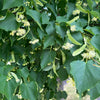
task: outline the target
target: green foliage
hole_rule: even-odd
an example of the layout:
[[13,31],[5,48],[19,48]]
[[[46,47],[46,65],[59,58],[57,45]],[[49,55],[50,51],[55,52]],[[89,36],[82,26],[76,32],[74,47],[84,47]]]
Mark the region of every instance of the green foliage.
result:
[[97,99],[100,95],[100,0],[0,0],[0,85],[1,83],[0,90],[0,100],[51,100],[59,100],[62,98],[67,99],[67,94],[65,91],[59,90],[60,86],[58,80],[63,81],[71,77],[75,83],[76,89],[77,89],[77,93],[80,97],[80,98],[84,96],[84,94],[89,94],[91,100]]

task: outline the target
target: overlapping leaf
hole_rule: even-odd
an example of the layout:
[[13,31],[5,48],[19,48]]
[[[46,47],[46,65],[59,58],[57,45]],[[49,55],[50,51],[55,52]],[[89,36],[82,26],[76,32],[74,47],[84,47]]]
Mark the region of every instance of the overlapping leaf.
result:
[[100,82],[100,76],[99,78],[100,74],[100,68],[93,66],[93,64],[94,64],[92,60],[91,60],[86,63],[82,61],[78,60],[80,61],[73,61],[71,64],[71,74],[73,75],[76,85],[77,88],[80,95],[85,91],[88,89],[92,88],[92,87],[98,83],[99,80]]

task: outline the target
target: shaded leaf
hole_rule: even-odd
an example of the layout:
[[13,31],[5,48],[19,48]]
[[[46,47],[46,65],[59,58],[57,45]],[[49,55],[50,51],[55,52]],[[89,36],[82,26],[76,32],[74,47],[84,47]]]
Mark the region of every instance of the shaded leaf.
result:
[[66,33],[64,29],[64,28],[59,25],[54,26],[56,27],[56,33],[60,35],[62,39],[63,37],[64,39],[64,37]]
[[48,35],[44,40],[44,49],[48,47],[49,46],[50,46],[54,45],[55,41],[54,36],[52,35]]
[[42,51],[41,60],[41,69],[45,68],[48,63],[52,63],[53,62],[56,55],[57,54],[53,51],[44,51],[43,53]]
[[27,15],[31,16],[34,20],[39,26],[42,30],[40,18],[40,13],[35,10],[28,9],[26,13]]
[[42,24],[48,24],[49,23],[49,19],[50,19],[46,13],[43,13],[41,14]]
[[9,13],[10,14],[7,14],[6,18],[4,20],[0,21],[0,29],[2,29],[6,31],[10,31],[18,29],[17,28],[17,23],[14,15]]
[[93,36],[91,40],[91,44],[99,51],[100,51],[100,34],[97,34]]
[[35,82],[33,80],[32,82],[26,83],[22,83],[20,87],[21,93],[23,98],[26,99],[33,100],[37,100],[37,93],[38,95],[37,90],[37,86]]
[[98,82],[95,87],[91,88],[89,92],[88,92],[90,96],[91,100],[93,100],[100,96],[100,82]]
[[4,0],[3,5],[3,10],[6,9],[8,9],[14,7],[18,7],[22,5],[23,5],[23,0],[13,0],[7,1],[9,0]]
[[17,86],[17,84],[14,79],[12,79],[8,81],[7,80],[6,82],[7,78],[6,76],[0,76],[0,82],[2,86],[0,88],[0,93],[4,94],[8,100],[12,100],[14,99],[12,99],[13,97],[13,96],[15,89]]
[[54,34],[55,33],[55,29],[54,22],[51,22],[47,25],[46,30],[47,34]]

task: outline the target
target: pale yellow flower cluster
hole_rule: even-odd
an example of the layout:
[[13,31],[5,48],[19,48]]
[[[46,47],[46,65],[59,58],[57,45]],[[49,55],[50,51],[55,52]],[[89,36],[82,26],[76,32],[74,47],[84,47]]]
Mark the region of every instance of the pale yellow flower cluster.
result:
[[32,41],[29,41],[30,44],[35,44],[39,42],[39,39],[36,39]]
[[83,3],[83,6],[86,7],[87,7],[87,3]]
[[94,17],[93,16],[92,21],[97,21],[97,19],[98,18]]
[[97,3],[96,4],[98,5],[99,4],[99,0],[95,2]]
[[24,15],[19,13],[15,16],[18,16],[16,18],[17,22],[21,22],[25,25],[23,26],[30,26],[30,24],[28,20],[24,19]]
[[90,59],[96,56],[96,55],[95,51],[92,50],[87,53],[85,53],[81,54],[83,58]]
[[75,15],[80,14],[80,10],[77,9],[73,11],[73,15]]
[[17,99],[22,99],[22,95],[21,94],[17,94],[15,95],[19,98]]
[[29,0],[28,2],[27,0],[24,4],[27,6],[31,5],[30,4]]
[[15,32],[17,36],[23,36],[26,32],[26,30],[21,28],[17,29],[19,30],[14,30],[9,34],[12,36],[16,35],[15,34]]
[[76,31],[76,26],[74,25],[73,24],[70,28],[70,29],[72,32]]
[[30,25],[29,21],[25,20],[22,20],[22,21],[25,27],[26,26],[30,26]]
[[14,30],[9,34],[12,36],[14,36],[16,32],[16,30]]
[[17,20],[17,22],[21,22],[24,18],[24,15],[21,14],[17,16],[19,17],[15,20]]
[[[29,21],[25,19],[24,20],[24,15],[19,12],[16,14],[16,21],[18,22],[22,22],[24,25],[24,27],[29,27],[30,25]],[[24,33],[27,33],[25,29],[20,28],[16,30],[14,30],[9,34],[12,36],[16,35],[15,34],[15,32],[17,36],[22,36],[26,34]]]
[[50,77],[48,78],[52,79],[55,77],[53,75],[49,75],[46,77]]
[[26,30],[24,29],[19,28],[17,31],[16,35],[19,36],[23,36],[26,32]]
[[67,43],[62,46],[62,48],[66,50],[70,50],[74,45],[70,43],[67,42]]

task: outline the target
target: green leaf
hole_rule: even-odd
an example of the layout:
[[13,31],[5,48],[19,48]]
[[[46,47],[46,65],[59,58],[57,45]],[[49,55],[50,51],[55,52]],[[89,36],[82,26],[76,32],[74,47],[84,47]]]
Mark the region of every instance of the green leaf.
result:
[[69,19],[72,14],[72,13],[75,8],[75,4],[71,3],[68,2],[67,4],[68,6],[67,13],[66,17],[67,15],[67,19]]
[[13,100],[12,97],[13,99],[13,95],[17,86],[18,86],[14,79],[11,79],[11,80],[7,82],[5,80],[5,85],[4,92],[5,96],[9,99],[7,100]]
[[63,65],[64,64],[66,60],[66,56],[64,52],[61,50],[62,60]]
[[75,56],[79,55],[79,54],[85,50],[86,46],[86,44],[83,45],[83,46],[78,49],[74,51],[72,55]]
[[6,9],[13,8],[14,7],[18,7],[22,5],[23,5],[23,0],[13,0],[7,1],[9,0],[4,0],[3,5],[3,10]]
[[44,40],[44,48],[43,46],[44,49],[48,47],[49,46],[50,46],[54,45],[55,41],[55,39],[53,35],[48,35]]
[[29,74],[28,68],[26,67],[23,68],[18,70],[18,74],[22,77],[23,77],[24,80],[27,81],[27,78]]
[[[48,77],[47,81],[48,83],[48,87],[51,89],[49,90],[53,89],[51,90],[56,91],[57,87],[57,82],[56,78],[49,79]],[[51,85],[52,84],[54,85]],[[53,93],[53,95],[54,95],[54,94]]]
[[37,86],[35,82],[33,81],[32,81],[28,83],[23,83],[20,85],[20,89],[22,97],[25,99],[33,100],[37,100],[37,94],[38,96],[37,90]]
[[0,0],[0,11],[2,9],[3,5],[3,0]]
[[43,6],[43,3],[38,0],[36,0],[36,4],[40,6]]
[[2,75],[1,77],[0,75],[0,81],[1,85],[0,89],[0,93],[4,94],[4,90],[6,82],[7,77]]
[[82,12],[87,14],[88,13],[85,9],[80,6],[82,5],[76,4],[76,7]]
[[74,17],[72,20],[65,22],[70,25],[72,23],[79,19],[79,16]]
[[6,31],[10,31],[18,29],[17,28],[17,23],[14,15],[9,13],[10,14],[7,14],[6,18],[4,20],[0,21],[0,29],[2,29]]
[[35,22],[39,25],[40,29],[42,29],[43,31],[41,24],[40,16],[41,14],[35,10],[28,9],[26,13],[28,15],[32,17]]
[[57,25],[55,26],[56,28],[56,33],[60,35],[62,39],[63,38],[64,38],[66,33],[64,29],[61,25]]
[[93,36],[91,40],[91,44],[99,51],[100,51],[100,34],[97,34]]
[[45,32],[43,31],[39,28],[38,27],[37,31],[41,40],[43,39],[43,37],[47,34],[43,33]]
[[67,32],[68,39],[73,43],[77,45],[81,45],[79,42],[74,39],[70,33],[69,29]]
[[44,71],[48,71],[52,69],[52,64],[48,65],[42,70]]
[[14,79],[12,79],[8,81],[6,81],[7,77],[2,75],[1,77],[0,75],[0,82],[2,86],[0,88],[0,93],[4,94],[8,100],[14,100],[12,99],[13,97],[13,96],[15,89],[17,86],[17,84]]
[[80,18],[80,19],[75,22],[77,23],[73,22],[75,23],[72,23],[72,25],[75,24],[76,26],[80,26],[80,29],[82,26],[82,28],[86,26],[88,23],[86,19]]
[[42,69],[46,67],[48,63],[52,63],[54,60],[56,56],[56,53],[53,51],[44,51],[43,53],[42,51],[41,58],[41,69]]
[[90,96],[91,100],[93,100],[100,96],[100,82],[98,82],[95,87],[91,88],[89,92],[88,92]]
[[71,25],[75,25],[76,32],[77,31],[83,32],[83,28],[86,24],[87,26],[87,21],[83,19],[82,19],[80,20],[79,20],[75,22],[71,23]]
[[65,16],[57,16],[56,18],[56,22],[61,23],[62,23],[65,22],[63,23],[67,22],[67,17]]
[[55,60],[54,59],[53,64],[52,68],[53,66],[53,71],[56,75],[58,77],[57,71],[55,70],[57,70],[57,66],[55,64]]
[[93,8],[93,1],[91,0],[87,0],[88,5],[92,11]]
[[73,75],[76,85],[77,88],[80,95],[82,95],[82,93],[88,89],[89,89],[96,85],[99,80],[100,82],[100,68],[98,68],[94,66],[93,65],[93,61],[91,60],[86,63],[82,61],[78,60],[79,61],[74,61],[70,64],[71,66],[71,74]]
[[92,34],[92,35],[99,34],[100,34],[100,27],[96,26],[93,27],[87,26],[85,30],[86,31]]
[[55,6],[50,4],[45,5],[50,9],[55,16],[57,16]]
[[1,62],[0,63],[0,75],[8,75],[8,74],[14,67],[15,66],[7,65],[6,65]]
[[32,70],[30,73],[30,80],[31,80],[34,81],[32,80],[36,81],[37,77],[37,72]]
[[96,11],[92,11],[90,12],[91,14],[92,15],[97,18],[100,19],[100,13]]
[[57,73],[61,81],[63,81],[67,79],[68,78],[68,74],[66,68],[65,69],[62,65],[57,71]]
[[6,9],[13,8],[14,7],[18,7],[23,5],[23,0],[13,0],[7,1],[9,0],[4,0],[3,5],[3,10]]
[[71,34],[73,38],[79,42],[79,43],[83,44],[83,38],[81,32],[76,32]]
[[65,68],[66,66],[67,73],[70,74],[70,68],[71,70],[70,64],[71,62],[75,60],[75,59],[70,52],[69,54],[67,50],[65,53],[66,53],[66,60],[64,66]]
[[46,13],[42,13],[41,16],[42,24],[48,24],[49,23],[49,19],[50,19]]
[[64,91],[60,91],[58,92],[57,92],[55,96],[56,98],[56,100],[61,100],[62,98],[66,99],[67,97],[67,93]]
[[50,34],[48,35],[53,34],[55,33],[55,29],[54,22],[51,22],[47,25],[46,30],[47,34]]

